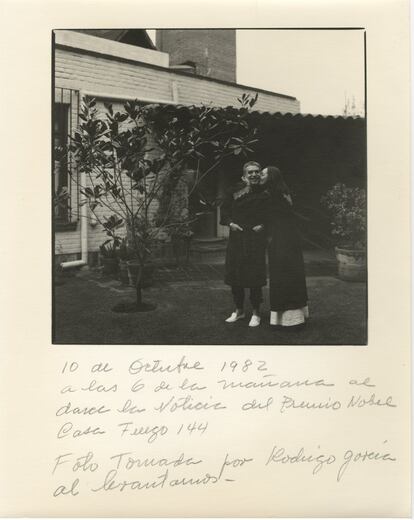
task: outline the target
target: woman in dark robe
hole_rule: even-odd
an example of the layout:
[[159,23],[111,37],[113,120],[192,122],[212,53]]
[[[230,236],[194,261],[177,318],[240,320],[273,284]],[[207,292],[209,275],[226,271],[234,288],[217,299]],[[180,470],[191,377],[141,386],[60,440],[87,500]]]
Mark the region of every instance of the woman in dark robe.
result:
[[268,249],[270,290],[270,324],[288,328],[292,330],[302,327],[309,316],[307,301],[308,303],[304,264],[300,237],[292,207],[292,199],[288,188],[279,169],[270,165],[262,170],[262,182],[269,193],[269,204],[268,227],[269,242]]
[[267,216],[267,203],[269,195],[261,183],[260,165],[252,161],[244,164],[242,183],[230,190],[225,198],[221,207],[221,224],[229,226],[229,239],[226,253],[225,270],[225,283],[231,287],[234,302],[236,309],[226,321],[230,323],[234,322],[245,317],[244,310],[244,296],[245,288],[250,288],[250,301],[252,305],[253,311],[249,326],[254,327],[260,325],[260,305],[262,301],[262,287],[267,284],[265,255],[266,245],[265,223]]

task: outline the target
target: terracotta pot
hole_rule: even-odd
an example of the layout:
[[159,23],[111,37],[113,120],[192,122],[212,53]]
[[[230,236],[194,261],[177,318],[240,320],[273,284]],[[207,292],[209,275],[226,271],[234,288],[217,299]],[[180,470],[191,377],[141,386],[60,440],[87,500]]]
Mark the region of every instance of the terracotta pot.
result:
[[366,253],[365,249],[353,249],[350,247],[343,246],[339,247],[335,247],[335,251],[338,264],[338,275],[340,279],[347,281],[366,281],[367,275],[367,270]]
[[[154,281],[153,277],[155,269],[155,264],[151,263],[144,264],[144,266],[140,284],[141,288],[144,288],[152,286]],[[129,285],[135,287],[140,266],[139,261],[135,260],[127,261],[128,274],[129,278]]]
[[113,275],[117,274],[118,270],[118,259],[116,258],[101,257],[101,262],[103,267],[103,271],[102,271],[104,275]]

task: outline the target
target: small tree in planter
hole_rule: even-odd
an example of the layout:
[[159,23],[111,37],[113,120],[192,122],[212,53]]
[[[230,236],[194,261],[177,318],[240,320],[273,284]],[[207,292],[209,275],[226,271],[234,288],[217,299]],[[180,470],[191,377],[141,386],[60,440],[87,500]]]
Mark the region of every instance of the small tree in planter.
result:
[[122,111],[114,112],[112,105],[105,105],[105,114],[99,114],[94,100],[85,101],[81,107],[79,128],[75,133],[70,148],[77,162],[78,168],[86,182],[78,187],[83,198],[81,203],[88,205],[90,211],[115,243],[119,243],[125,233],[127,247],[136,261],[128,261],[130,273],[135,276],[136,302],[117,305],[114,310],[124,312],[152,310],[155,306],[142,302],[142,290],[145,280],[145,274],[154,268],[152,255],[154,244],[172,233],[184,228],[192,221],[188,211],[177,213],[174,203],[177,191],[185,186],[187,194],[196,189],[199,183],[220,165],[225,158],[231,155],[248,155],[256,139],[246,120],[248,109],[252,107],[257,99],[244,95],[240,99],[240,108],[215,109],[203,106],[199,107],[180,108],[158,105],[141,105],[138,101],[124,103]]
[[327,193],[322,199],[322,203],[326,206],[332,217],[331,226],[333,236],[338,240],[338,244],[335,250],[338,262],[338,271],[340,279],[351,281],[362,281],[366,279],[366,193],[364,189],[348,187],[342,183],[336,183]]
[[117,274],[119,264],[118,260],[117,241],[109,239],[99,246],[102,265],[103,265],[103,275],[113,275]]

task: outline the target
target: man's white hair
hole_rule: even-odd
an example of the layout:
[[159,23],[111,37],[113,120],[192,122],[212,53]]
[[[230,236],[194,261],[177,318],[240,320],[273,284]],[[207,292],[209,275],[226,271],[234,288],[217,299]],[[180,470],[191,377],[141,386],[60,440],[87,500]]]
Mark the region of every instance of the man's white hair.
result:
[[247,167],[252,166],[256,166],[260,169],[261,169],[261,165],[258,162],[254,161],[247,161],[243,166],[243,174],[245,174],[247,169]]

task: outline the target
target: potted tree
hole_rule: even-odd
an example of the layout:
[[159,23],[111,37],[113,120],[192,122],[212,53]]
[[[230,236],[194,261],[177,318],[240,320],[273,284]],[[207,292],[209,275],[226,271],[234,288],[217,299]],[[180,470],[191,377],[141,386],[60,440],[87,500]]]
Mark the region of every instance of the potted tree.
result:
[[342,183],[337,183],[332,187],[322,199],[322,203],[326,206],[332,218],[331,225],[332,234],[338,242],[335,248],[336,257],[338,262],[338,274],[340,279],[348,281],[366,281],[366,194],[365,190],[357,187],[348,187]]

